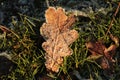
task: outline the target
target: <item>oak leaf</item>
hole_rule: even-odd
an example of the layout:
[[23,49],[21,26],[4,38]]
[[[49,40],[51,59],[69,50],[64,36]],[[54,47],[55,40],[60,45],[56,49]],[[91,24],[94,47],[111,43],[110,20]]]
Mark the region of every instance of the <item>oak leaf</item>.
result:
[[71,55],[72,55],[72,49],[68,46],[71,44],[78,38],[78,32],[75,30],[71,30],[71,28],[70,28],[73,24],[74,22],[75,24],[75,19],[74,15],[67,16],[64,11],[61,7],[57,8],[57,9],[53,7],[49,7],[46,11],[45,14],[46,22],[44,23],[43,24],[41,28],[40,29],[41,35],[45,38],[46,42],[43,43],[42,46],[45,51],[46,51],[45,55],[45,59],[46,59],[45,65],[47,69],[53,71],[53,72],[57,72],[59,71],[59,67],[62,65],[63,61],[63,57],[65,57]]

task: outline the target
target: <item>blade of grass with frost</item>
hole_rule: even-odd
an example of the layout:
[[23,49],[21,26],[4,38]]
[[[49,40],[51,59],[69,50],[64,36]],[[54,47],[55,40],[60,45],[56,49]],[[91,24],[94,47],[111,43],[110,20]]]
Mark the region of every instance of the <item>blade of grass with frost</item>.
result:
[[36,21],[40,22],[42,21],[36,18],[25,15],[24,15],[20,13],[18,13],[22,19],[22,17],[26,17]]
[[30,27],[31,31],[35,34],[34,29],[33,31],[32,27],[29,22],[26,22],[29,27]]
[[35,24],[31,21],[29,21],[31,20],[26,17],[26,19],[31,25],[35,27]]

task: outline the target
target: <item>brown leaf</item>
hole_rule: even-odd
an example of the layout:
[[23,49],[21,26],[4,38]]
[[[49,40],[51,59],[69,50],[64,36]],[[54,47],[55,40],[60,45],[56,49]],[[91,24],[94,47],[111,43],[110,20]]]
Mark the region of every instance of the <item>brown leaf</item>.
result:
[[47,69],[52,71],[54,72],[58,72],[59,70],[59,66],[61,66],[63,62],[63,57],[65,57],[71,55],[72,55],[72,51],[69,47],[69,45],[73,43],[78,37],[78,32],[75,30],[71,30],[70,28],[75,21],[75,17],[73,15],[67,16],[65,14],[64,10],[60,7],[56,9],[53,7],[51,7],[47,9],[45,15],[46,19],[46,23],[44,23],[40,29],[41,34],[45,39],[47,41],[42,44],[43,49],[46,51],[45,57],[46,61],[45,65]]
[[96,41],[98,42],[90,42],[86,43],[86,47],[88,48],[92,55],[97,55],[101,54],[101,56],[104,52],[104,51],[106,48],[101,41]]
[[98,40],[100,41],[92,42],[90,42],[86,43],[87,50],[88,49],[91,53],[90,57],[91,56],[94,56],[99,55],[97,56],[102,55],[104,56],[102,57],[100,57],[100,58],[96,60],[101,66],[104,70],[111,70],[112,72],[113,66],[114,61],[115,62],[113,58],[113,57],[115,53],[115,51],[118,46],[119,39],[118,38],[113,36],[114,35],[110,35],[111,39],[116,43],[111,45],[107,48],[105,45],[104,45],[102,41]]

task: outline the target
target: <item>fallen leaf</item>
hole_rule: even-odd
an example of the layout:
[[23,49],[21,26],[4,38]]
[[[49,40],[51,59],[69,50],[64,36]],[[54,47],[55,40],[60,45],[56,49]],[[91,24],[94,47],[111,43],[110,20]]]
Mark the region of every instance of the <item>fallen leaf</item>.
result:
[[103,56],[99,58],[98,57],[96,61],[101,65],[102,69],[109,71],[113,71],[113,65],[115,61],[113,58],[114,55],[117,47],[118,47],[119,43],[119,39],[111,34],[110,37],[115,43],[116,44],[112,44],[108,47],[106,47],[106,44],[105,46],[101,40],[99,40],[95,42],[91,42],[93,41],[88,42],[85,44],[88,50],[89,52],[90,50],[91,55],[89,56],[96,56],[94,57],[102,55]]
[[41,28],[40,27],[40,32],[43,37],[47,41],[42,44],[43,49],[47,52],[45,54],[45,58],[46,60],[45,65],[47,69],[54,72],[58,72],[59,71],[59,67],[62,65],[63,61],[63,57],[69,56],[72,55],[72,49],[68,46],[71,44],[78,38],[78,32],[75,30],[71,30],[71,27],[75,21],[75,19],[74,15],[67,16],[64,11],[61,7],[57,8],[57,9],[53,7],[49,7],[46,11],[45,14],[46,22],[44,23],[43,24]]

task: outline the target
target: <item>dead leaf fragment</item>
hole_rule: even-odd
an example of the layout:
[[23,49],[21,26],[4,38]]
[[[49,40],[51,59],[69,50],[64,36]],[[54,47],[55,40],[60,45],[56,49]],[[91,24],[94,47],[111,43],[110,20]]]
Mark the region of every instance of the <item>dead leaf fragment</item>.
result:
[[115,61],[113,58],[114,55],[117,47],[118,47],[119,43],[118,45],[119,41],[119,39],[111,34],[110,37],[115,43],[116,44],[112,44],[108,47],[105,46],[102,41],[98,40],[100,41],[93,42],[89,42],[85,44],[88,50],[90,51],[91,55],[89,56],[98,56],[102,55],[102,57],[101,57],[96,60],[101,66],[104,70],[106,70],[110,71],[111,70],[112,72],[113,66],[113,65]]

